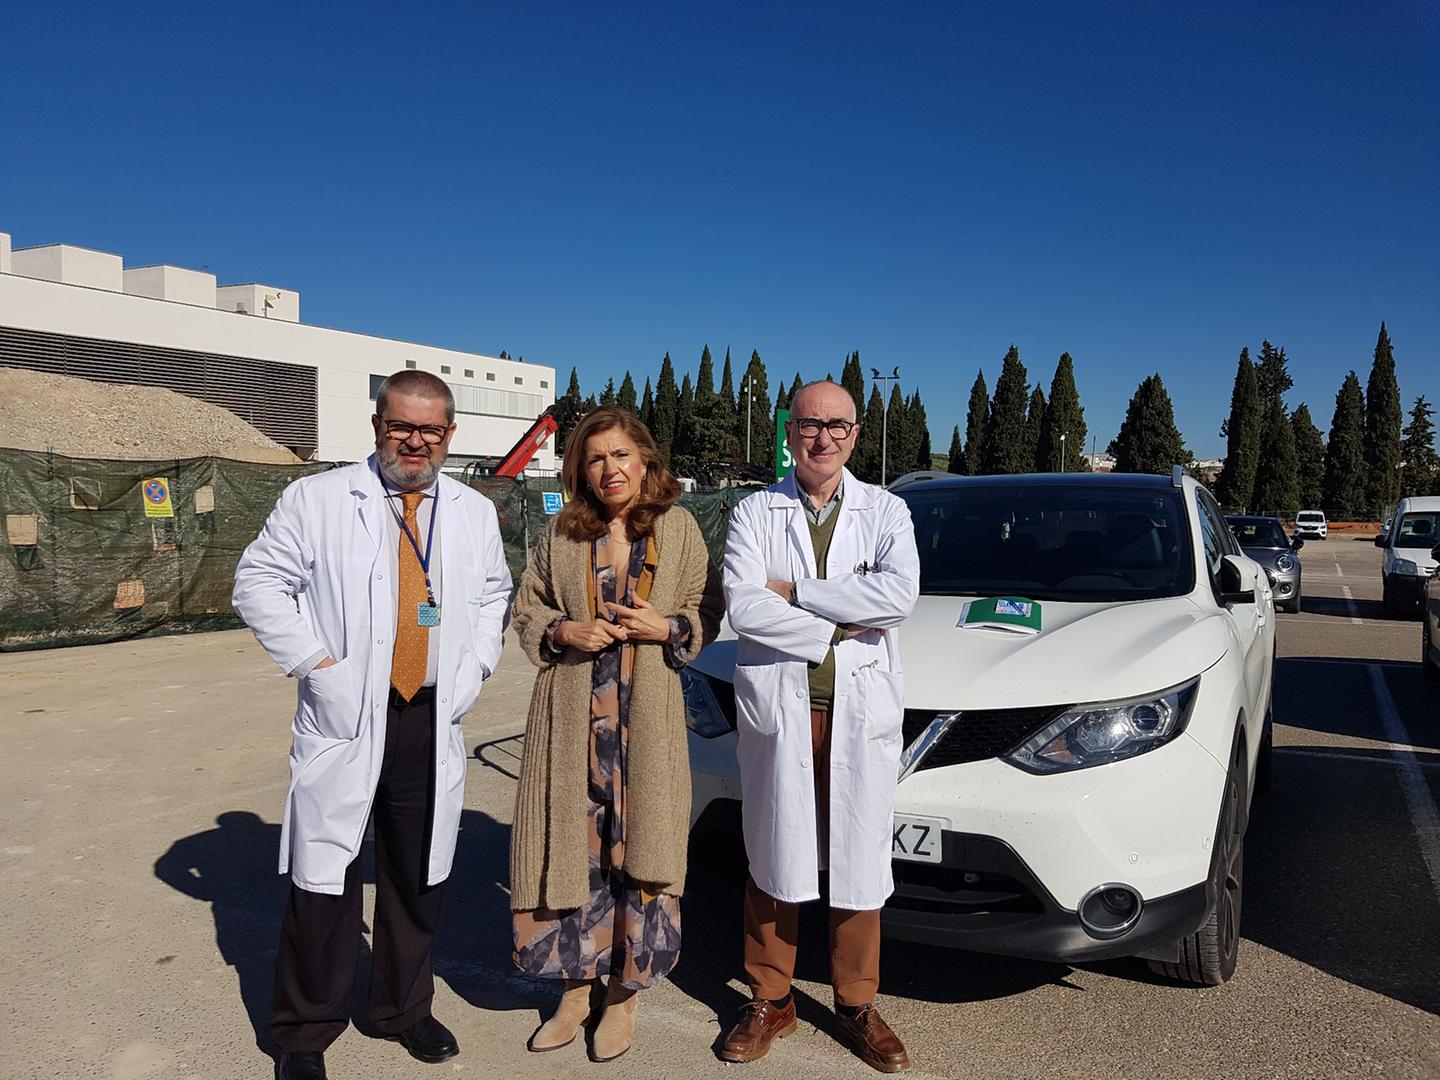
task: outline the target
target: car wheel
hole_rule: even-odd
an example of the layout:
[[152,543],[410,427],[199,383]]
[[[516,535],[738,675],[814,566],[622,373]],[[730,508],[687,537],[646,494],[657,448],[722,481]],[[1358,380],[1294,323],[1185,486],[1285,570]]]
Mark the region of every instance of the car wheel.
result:
[[1178,982],[1196,986],[1216,986],[1229,980],[1235,971],[1238,955],[1243,895],[1243,844],[1246,820],[1242,799],[1243,755],[1238,755],[1227,776],[1225,795],[1216,839],[1215,876],[1215,902],[1204,924],[1195,933],[1179,941],[1179,962],[1147,961],[1153,971]]
[[1428,621],[1422,618],[1421,631],[1421,658],[1422,668],[1428,681],[1435,683],[1440,683],[1440,666],[1431,656]]

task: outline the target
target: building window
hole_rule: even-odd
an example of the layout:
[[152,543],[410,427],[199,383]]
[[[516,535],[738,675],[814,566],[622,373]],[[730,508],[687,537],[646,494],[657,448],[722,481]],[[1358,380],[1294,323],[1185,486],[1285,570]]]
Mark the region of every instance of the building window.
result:
[[474,373],[473,369],[465,369],[464,374],[467,379],[474,379]]
[[494,382],[496,379],[495,373],[491,372],[486,372],[486,381]]
[[387,376],[372,374],[369,377],[369,398],[373,401],[378,398],[379,389],[387,377]]
[[516,376],[514,380],[515,385],[523,385],[523,377]]
[[540,387],[543,389],[549,389],[549,384],[548,380],[540,380]]
[[414,369],[417,367],[417,363],[415,360],[411,360],[407,359],[405,362],[406,369]]
[[450,365],[441,365],[441,374],[451,374],[451,369]]

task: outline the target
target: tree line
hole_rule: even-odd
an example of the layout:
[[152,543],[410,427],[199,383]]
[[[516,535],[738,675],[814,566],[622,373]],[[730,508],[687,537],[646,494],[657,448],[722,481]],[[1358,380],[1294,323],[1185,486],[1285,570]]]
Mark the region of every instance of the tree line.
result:
[[1017,348],[1013,344],[1004,356],[993,396],[988,394],[983,369],[977,375],[971,389],[963,443],[958,424],[953,429],[946,470],[959,475],[980,475],[1089,470],[1089,461],[1084,452],[1087,430],[1075,380],[1073,361],[1068,352],[1061,354],[1051,381],[1048,399],[1039,380],[1031,387]]
[[1392,344],[1382,321],[1365,389],[1353,369],[1347,374],[1337,394],[1327,438],[1321,435],[1305,402],[1288,412],[1284,395],[1293,387],[1285,351],[1264,340],[1258,359],[1252,360],[1248,346],[1240,351],[1229,413],[1219,432],[1227,444],[1224,466],[1214,486],[1217,498],[1228,510],[1290,514],[1301,508],[1317,508],[1342,517],[1377,518],[1404,496],[1440,492],[1440,462],[1434,446],[1433,408],[1422,395],[1416,398],[1405,427]]

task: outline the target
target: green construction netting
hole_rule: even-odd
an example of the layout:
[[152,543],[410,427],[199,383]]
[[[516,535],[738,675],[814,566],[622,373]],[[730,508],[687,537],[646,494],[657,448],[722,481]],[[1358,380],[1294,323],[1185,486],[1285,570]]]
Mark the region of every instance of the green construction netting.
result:
[[[271,465],[207,458],[144,462],[79,459],[44,453],[0,449],[0,513],[4,517],[6,553],[0,564],[0,651],[95,643],[145,635],[216,630],[241,626],[230,604],[234,568],[245,547],[256,536],[283,488],[299,477],[331,467],[325,464]],[[496,504],[508,564],[517,581],[530,549],[542,533],[560,487],[558,478],[481,478],[472,485]],[[680,502],[695,515],[717,566],[722,553],[728,510],[746,491],[730,489],[683,494]],[[147,487],[158,478],[168,489],[172,517],[147,515]]]

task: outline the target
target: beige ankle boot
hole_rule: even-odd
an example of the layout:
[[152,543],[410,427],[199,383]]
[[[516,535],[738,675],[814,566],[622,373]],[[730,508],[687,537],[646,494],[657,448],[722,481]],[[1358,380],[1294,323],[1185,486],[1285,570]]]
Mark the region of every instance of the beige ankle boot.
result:
[[567,980],[557,1011],[539,1027],[531,1037],[527,1045],[532,1052],[543,1052],[557,1050],[572,1043],[591,1012],[590,1004],[593,982]]
[[634,1039],[639,996],[638,992],[626,990],[613,983],[609,990],[601,1019],[594,1032],[590,1054],[591,1059],[596,1062],[606,1062],[616,1059],[630,1049]]

